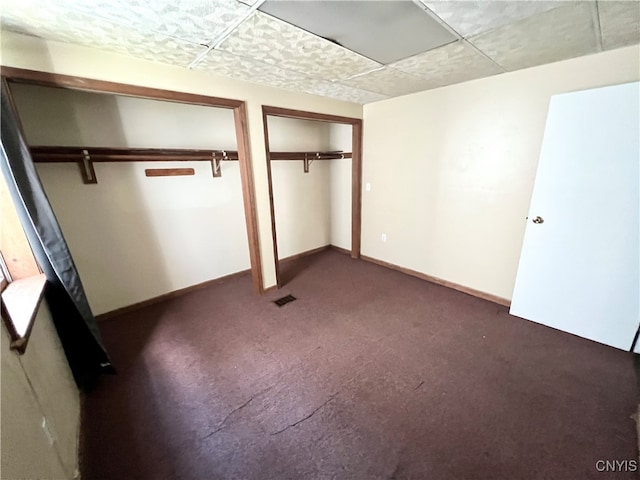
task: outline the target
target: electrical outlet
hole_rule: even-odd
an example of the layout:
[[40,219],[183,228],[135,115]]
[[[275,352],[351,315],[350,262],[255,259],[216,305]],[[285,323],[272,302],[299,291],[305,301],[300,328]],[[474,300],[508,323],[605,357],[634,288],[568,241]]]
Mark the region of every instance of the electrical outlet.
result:
[[386,242],[387,240],[387,235],[384,233],[382,233],[381,236],[381,240],[382,242]]

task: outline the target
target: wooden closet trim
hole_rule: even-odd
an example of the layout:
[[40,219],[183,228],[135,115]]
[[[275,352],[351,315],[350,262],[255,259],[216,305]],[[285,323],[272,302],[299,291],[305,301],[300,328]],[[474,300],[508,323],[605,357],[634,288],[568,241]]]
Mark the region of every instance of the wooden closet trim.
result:
[[100,93],[105,93],[181,103],[231,109],[233,110],[242,188],[243,200],[250,256],[252,280],[255,291],[260,294],[264,293],[263,276],[257,226],[256,206],[251,157],[249,145],[246,107],[244,101],[141,86],[99,80],[81,77],[3,66],[0,73],[9,83],[20,83]]
[[170,90],[160,89],[93,79],[81,77],[3,66],[1,70],[2,75],[12,82],[93,92],[114,94],[144,98],[165,100],[175,102],[223,108],[235,108],[244,103],[243,101],[202,95]]
[[262,108],[264,113],[268,115],[289,118],[322,121],[332,123],[355,125],[356,124],[362,124],[362,119],[352,117],[348,117],[305,111],[269,106],[263,106]]
[[305,120],[311,120],[331,123],[352,125],[352,202],[351,249],[350,256],[355,259],[360,258],[361,238],[361,203],[362,169],[362,119],[356,118],[269,106],[262,106],[263,122],[267,168],[268,186],[272,232],[272,238],[277,288],[281,288],[280,273],[277,246],[277,238],[270,155],[267,116],[273,116]]

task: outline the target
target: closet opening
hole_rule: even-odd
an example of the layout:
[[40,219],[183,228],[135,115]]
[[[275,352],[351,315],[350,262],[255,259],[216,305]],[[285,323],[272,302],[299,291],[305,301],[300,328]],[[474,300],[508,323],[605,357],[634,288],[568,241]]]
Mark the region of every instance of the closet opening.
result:
[[277,289],[286,284],[298,273],[294,262],[301,257],[329,248],[348,254],[353,258],[360,258],[361,202],[361,171],[362,119],[345,117],[266,106],[262,106],[274,253]]
[[[3,78],[11,92],[11,101],[22,124],[22,134],[30,149],[45,188],[63,229],[71,248],[90,297],[92,283],[100,289],[96,314],[107,313],[168,295],[250,269],[254,290],[262,294],[263,285],[255,215],[255,200],[249,153],[245,104],[240,101],[12,68],[3,68]],[[131,286],[120,275],[126,269],[140,284],[144,275],[131,266],[141,255],[150,280],[155,286],[139,285],[137,298],[119,295]],[[231,254],[244,239],[249,247],[234,258]],[[84,280],[82,265],[92,279]],[[123,245],[127,241],[120,254],[111,251]],[[167,278],[156,275],[158,268]],[[237,222],[242,214],[246,222]],[[111,255],[110,261],[101,257]]]

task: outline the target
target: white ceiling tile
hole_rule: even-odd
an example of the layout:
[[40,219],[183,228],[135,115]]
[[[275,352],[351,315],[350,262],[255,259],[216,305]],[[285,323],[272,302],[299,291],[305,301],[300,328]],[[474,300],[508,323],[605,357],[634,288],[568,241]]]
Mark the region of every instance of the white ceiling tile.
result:
[[273,65],[266,64],[231,54],[225,51],[213,50],[206,55],[202,61],[194,67],[194,69],[245,81],[256,83],[273,87],[305,92],[318,95],[359,103],[367,103],[387,98],[387,96],[354,88],[336,83],[312,78],[297,72],[283,69]]
[[65,24],[65,16],[81,13],[120,25],[146,31],[155,32],[194,43],[207,44],[223,32],[229,23],[238,20],[248,13],[250,7],[235,0],[192,0],[184,1],[162,0],[83,0],[3,0],[2,15],[17,16],[24,16],[25,12],[29,12],[39,17],[48,17],[54,25]]
[[424,79],[429,89],[461,82],[502,73],[502,69],[463,41],[454,43],[393,63],[390,67]]
[[602,1],[598,2],[599,15],[603,46],[604,49],[612,49],[634,44],[640,43],[640,1]]
[[58,41],[93,47],[148,60],[186,67],[199,54],[204,51],[206,47],[162,35],[158,33],[127,28],[102,19],[98,19],[76,11],[68,12],[62,16],[49,10],[37,8],[33,9],[26,8],[9,12],[3,9],[2,26],[8,30]]
[[474,45],[507,70],[511,71],[594,53],[598,50],[594,24],[595,10],[595,2],[584,1],[579,3],[570,2],[569,4],[499,28],[469,39]]
[[329,41],[318,37],[298,28],[257,11],[246,21],[242,23],[236,31],[221,44],[220,48],[236,55],[254,59],[258,61],[326,80],[338,80],[379,67],[379,64]]
[[294,89],[298,87],[301,82],[307,81],[309,77],[299,73],[279,68],[279,67],[258,62],[245,58],[233,55],[225,51],[217,50],[213,50],[205,56],[203,60],[193,68],[197,70],[201,70],[220,75],[240,80],[267,85],[280,88]]
[[366,90],[390,96],[398,96],[425,90],[429,84],[425,80],[392,68],[384,68],[361,75],[351,79],[341,81],[341,83]]
[[125,22],[138,28],[152,30],[192,42],[206,44],[217,37],[226,29],[227,25],[242,18],[249,10],[248,6],[234,0],[218,0],[214,1],[202,0],[177,1],[173,0],[154,0],[150,2],[146,0],[101,0],[99,3],[100,9],[96,14],[101,16],[108,14],[106,18]]
[[388,98],[387,96],[341,84],[336,82],[331,82],[315,79],[310,79],[300,84],[300,89],[304,92],[361,104],[370,103]]
[[360,0],[340,1],[312,0],[268,0],[258,8],[262,12],[299,27],[322,38],[331,39],[346,48],[382,64],[386,64],[456,41],[457,37],[452,34],[420,6],[412,1],[364,1]]
[[457,32],[465,38],[474,35],[505,25],[560,6],[563,2],[555,1],[522,0],[498,1],[488,0],[466,1],[440,1],[420,0],[424,4]]

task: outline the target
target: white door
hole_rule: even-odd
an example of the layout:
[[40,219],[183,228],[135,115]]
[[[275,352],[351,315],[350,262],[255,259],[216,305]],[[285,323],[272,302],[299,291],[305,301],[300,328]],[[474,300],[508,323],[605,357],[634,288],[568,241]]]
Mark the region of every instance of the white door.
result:
[[621,349],[629,350],[640,321],[640,256],[640,193],[640,82],[552,96],[512,301],[511,314]]

